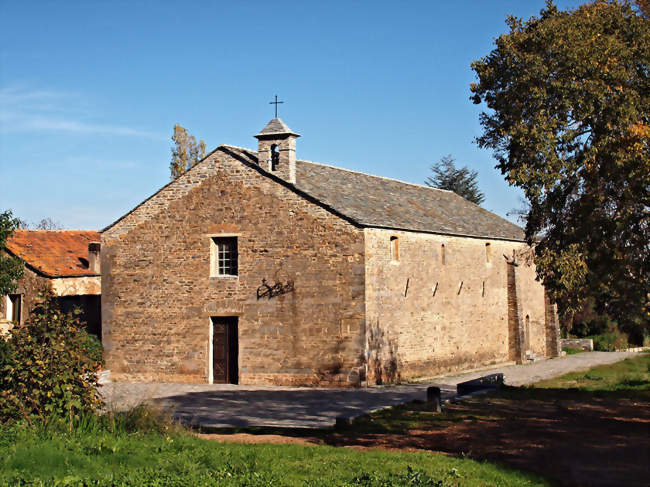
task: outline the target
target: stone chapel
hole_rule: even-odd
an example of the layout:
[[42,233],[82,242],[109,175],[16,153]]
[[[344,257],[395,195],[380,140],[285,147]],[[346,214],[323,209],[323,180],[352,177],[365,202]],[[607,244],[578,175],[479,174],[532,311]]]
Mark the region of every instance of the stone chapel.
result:
[[101,240],[102,296],[102,339],[112,380],[323,386],[353,386],[394,382],[511,361],[522,362],[533,357],[551,357],[559,355],[559,329],[555,310],[535,276],[535,268],[521,228],[451,192],[297,159],[296,141],[300,136],[275,117],[257,135],[257,151],[226,145],[219,146],[194,167],[103,230]]

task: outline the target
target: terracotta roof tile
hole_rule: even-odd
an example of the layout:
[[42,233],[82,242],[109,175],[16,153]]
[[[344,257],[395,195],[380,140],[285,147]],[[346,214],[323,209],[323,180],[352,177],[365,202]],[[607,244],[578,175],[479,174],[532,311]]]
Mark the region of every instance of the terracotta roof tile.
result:
[[88,269],[88,243],[93,242],[98,242],[102,239],[100,233],[95,231],[73,230],[16,230],[7,242],[7,250],[13,254],[21,258],[31,267],[37,271],[50,277],[94,276],[98,274]]

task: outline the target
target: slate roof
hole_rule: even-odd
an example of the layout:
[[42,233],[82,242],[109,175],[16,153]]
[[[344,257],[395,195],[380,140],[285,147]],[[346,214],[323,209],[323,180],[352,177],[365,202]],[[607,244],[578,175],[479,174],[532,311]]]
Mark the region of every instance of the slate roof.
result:
[[[309,161],[296,160],[296,188],[360,226],[474,237],[523,241],[525,235],[523,229],[503,218],[471,202],[452,192],[367,174]],[[251,150],[230,146],[222,146],[239,155],[247,161],[257,164],[257,153]]]
[[65,277],[96,276],[100,274],[88,270],[88,243],[93,242],[99,242],[101,238],[100,233],[95,231],[71,230],[16,230],[7,241],[7,249],[10,253],[23,259],[29,267],[48,277]]
[[274,118],[263,128],[261,132],[254,137],[262,137],[272,135],[282,135],[289,134],[299,136],[299,135],[292,131],[282,120],[278,118]]

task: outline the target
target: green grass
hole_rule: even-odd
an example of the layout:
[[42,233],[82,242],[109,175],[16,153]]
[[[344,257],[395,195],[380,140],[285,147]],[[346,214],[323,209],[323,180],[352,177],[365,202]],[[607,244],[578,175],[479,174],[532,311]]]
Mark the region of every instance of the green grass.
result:
[[585,391],[618,392],[637,393],[645,397],[650,397],[650,354],[644,354],[638,357],[631,358],[612,364],[595,367],[586,371],[570,373],[557,378],[536,383],[534,388],[575,388]]
[[[585,371],[570,373],[557,378],[540,382],[530,386],[520,387],[503,386],[500,390],[485,396],[478,396],[468,402],[479,404],[486,400],[498,405],[512,401],[570,399],[590,400],[598,397],[650,399],[650,354],[643,355],[612,364],[600,366]],[[490,420],[491,416],[482,414],[480,407],[471,412],[453,413],[447,408],[443,414],[432,413],[425,402],[419,401],[413,402],[378,411],[369,415],[356,418],[347,433],[362,434],[405,433],[409,430],[435,428],[446,422],[454,422]]]
[[70,430],[64,422],[46,428],[30,428],[21,424],[0,426],[0,485],[141,486],[200,486],[207,485],[240,486],[422,486],[540,486],[549,484],[534,475],[491,464],[424,452],[393,452],[378,450],[355,450],[325,446],[272,445],[268,444],[247,445],[203,440],[180,428],[158,424],[140,410],[135,421],[118,421],[85,419]]
[[[551,485],[547,481],[535,475],[494,464],[426,452],[397,452],[378,450],[356,450],[326,446],[315,446],[221,443],[197,438],[189,432],[159,419],[146,408],[138,408],[121,417],[106,415],[103,419],[85,418],[70,430],[65,423],[32,429],[20,424],[0,426],[0,485],[149,486],[221,485],[226,486],[439,486],[532,486]],[[505,388],[485,399],[499,404],[539,397],[548,400],[548,388],[554,389],[553,394],[592,394],[596,393],[650,396],[650,355],[646,354],[635,358],[542,382],[528,388]],[[403,434],[410,430],[444,427],[444,423],[490,420],[490,408],[435,414],[427,410],[427,404],[417,402],[380,411],[358,419],[343,435]],[[310,431],[294,435],[327,438],[331,433]],[[263,429],[252,433],[282,433]]]

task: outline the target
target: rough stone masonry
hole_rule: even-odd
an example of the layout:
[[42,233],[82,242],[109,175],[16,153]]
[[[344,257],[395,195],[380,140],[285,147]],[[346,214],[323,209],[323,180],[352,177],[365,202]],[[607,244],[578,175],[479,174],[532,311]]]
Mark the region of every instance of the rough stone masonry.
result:
[[107,366],[116,380],[327,386],[357,386],[363,382],[384,383],[508,361],[524,362],[527,353],[545,357],[558,355],[559,336],[554,307],[545,299],[520,228],[450,192],[295,159],[297,134],[275,118],[258,135],[260,152],[222,145],[189,171],[166,186],[103,231],[101,254],[102,278],[102,330]]

